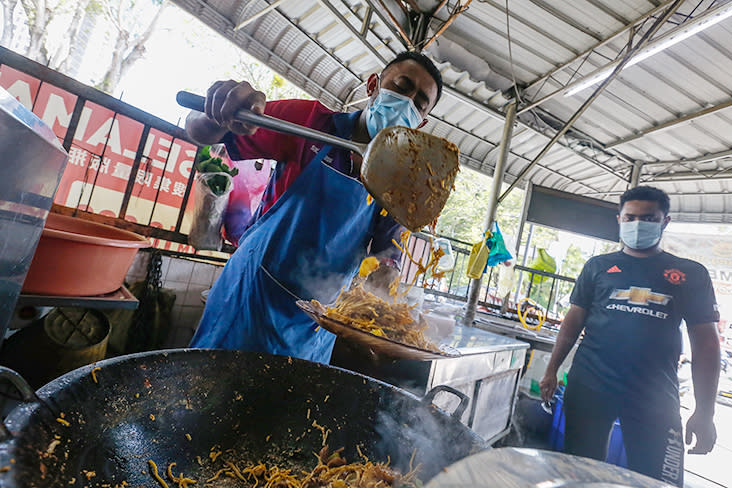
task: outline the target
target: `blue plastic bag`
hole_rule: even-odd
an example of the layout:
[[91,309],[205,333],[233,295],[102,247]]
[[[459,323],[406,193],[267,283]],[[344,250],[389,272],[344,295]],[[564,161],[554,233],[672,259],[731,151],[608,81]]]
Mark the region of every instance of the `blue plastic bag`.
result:
[[486,244],[490,248],[490,252],[486,267],[492,267],[509,260],[513,259],[513,257],[507,249],[502,235],[497,222],[494,222],[490,233],[490,237],[487,238]]

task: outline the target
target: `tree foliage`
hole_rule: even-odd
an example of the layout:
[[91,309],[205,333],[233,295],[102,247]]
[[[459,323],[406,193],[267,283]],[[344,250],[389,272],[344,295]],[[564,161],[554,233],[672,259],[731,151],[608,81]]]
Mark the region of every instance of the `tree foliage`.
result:
[[[491,194],[492,178],[488,176],[469,169],[462,169],[455,180],[455,190],[451,194],[440,216],[436,229],[439,234],[472,243],[479,242],[484,232],[484,222],[488,210]],[[523,192],[516,190],[511,193],[499,206],[497,210],[497,220],[504,236],[513,236],[517,232],[523,201]]]
[[208,40],[214,31],[202,27],[197,19],[190,19],[187,23],[189,28],[185,29],[184,41],[190,46],[207,53],[207,57],[213,60],[213,64],[211,83],[218,79],[230,79],[238,81],[247,81],[255,88],[264,92],[268,100],[289,99],[312,99],[309,95],[263,64],[241,49],[228,50],[225,54],[221,52]]
[[[77,37],[85,14],[97,11],[103,0],[0,0],[2,5],[3,29],[1,38],[3,46],[14,46],[23,54],[32,59],[53,69],[64,71],[71,52],[72,41]],[[62,32],[59,38],[50,35],[53,31]]]
[[97,23],[106,30],[110,48],[99,62],[105,69],[97,87],[105,92],[112,93],[122,77],[145,53],[145,42],[149,39],[170,0],[0,0],[2,4],[3,28],[1,39],[4,46],[14,46],[18,52],[50,68],[71,75],[69,61],[80,38],[79,34],[85,18],[92,19],[92,26]]
[[[485,217],[488,210],[492,180],[489,176],[463,168],[456,179],[455,188],[443,210],[436,229],[438,234],[470,243],[479,242],[483,234]],[[607,242],[597,241],[591,252],[571,242],[567,245],[571,237],[555,229],[536,225],[527,224],[523,232],[519,255],[516,256],[518,264],[524,263],[530,267],[538,249],[543,248],[555,254],[557,265],[557,274],[576,279],[590,255],[609,253],[617,249],[617,244]],[[557,281],[552,288],[552,279],[531,283],[525,273],[520,284],[519,297],[528,296],[545,308],[550,308],[551,312],[563,315],[568,308],[568,299],[574,284],[568,281]],[[514,254],[514,245],[519,226],[525,192],[515,189],[497,208],[497,220],[511,253]],[[453,278],[453,287],[466,287],[469,281],[463,270]],[[494,287],[497,281],[493,278],[488,286]],[[529,248],[525,247],[531,233],[531,240]]]
[[[169,0],[148,0],[144,2],[133,0],[112,1],[108,0],[102,2],[102,11],[109,24],[113,29],[115,39],[109,66],[98,86],[101,91],[112,93],[125,73],[145,54],[145,45],[154,31],[164,11],[169,4]],[[151,18],[147,20],[151,2],[155,7]]]

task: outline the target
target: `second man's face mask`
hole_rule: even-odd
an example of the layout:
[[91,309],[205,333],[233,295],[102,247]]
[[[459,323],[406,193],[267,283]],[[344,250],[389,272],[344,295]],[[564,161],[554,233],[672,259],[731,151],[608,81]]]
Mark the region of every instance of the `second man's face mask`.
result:
[[663,228],[662,222],[649,222],[637,220],[630,222],[620,222],[620,237],[622,242],[631,249],[642,250],[652,248],[660,241]]

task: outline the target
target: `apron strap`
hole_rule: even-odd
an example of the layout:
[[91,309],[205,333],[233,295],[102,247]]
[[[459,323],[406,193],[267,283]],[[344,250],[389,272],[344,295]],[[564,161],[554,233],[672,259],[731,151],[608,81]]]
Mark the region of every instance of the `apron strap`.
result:
[[311,161],[309,164],[318,164],[322,162],[327,154],[329,153],[332,148],[332,146],[328,145],[324,145]]
[[303,300],[303,299],[291,291],[276,278],[272,274],[263,264],[260,264],[259,268],[276,284],[296,300]]

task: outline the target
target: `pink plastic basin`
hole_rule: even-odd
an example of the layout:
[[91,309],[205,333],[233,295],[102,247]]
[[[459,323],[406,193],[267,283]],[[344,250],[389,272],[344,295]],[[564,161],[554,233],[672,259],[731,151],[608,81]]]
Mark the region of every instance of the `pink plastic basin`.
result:
[[32,294],[72,296],[90,296],[110,293],[120,288],[138,250],[151,246],[146,238],[131,232],[77,218],[51,213],[48,217],[23,287],[21,292]]

